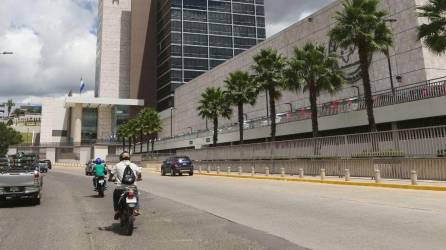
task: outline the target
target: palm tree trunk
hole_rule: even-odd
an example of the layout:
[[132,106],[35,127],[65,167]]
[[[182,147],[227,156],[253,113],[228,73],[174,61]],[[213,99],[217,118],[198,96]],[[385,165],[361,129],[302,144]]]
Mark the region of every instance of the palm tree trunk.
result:
[[238,106],[238,114],[239,126],[240,144],[243,144],[244,138],[244,120],[243,107],[243,103],[239,103]]
[[143,153],[143,134],[144,133],[140,132],[140,153]]
[[360,62],[361,72],[363,83],[364,91],[364,95],[367,113],[369,125],[370,132],[376,132],[377,130],[374,116],[373,103],[372,95],[371,90],[371,86],[369,72],[369,53],[365,46],[358,46],[358,50]]
[[133,151],[135,154],[136,150],[136,137],[134,136],[132,137],[133,143]]
[[269,89],[269,98],[270,110],[271,128],[271,141],[275,141],[276,135],[276,116],[275,101],[274,97],[275,93],[275,88],[273,87]]
[[311,110],[312,127],[313,137],[315,138],[319,136],[318,124],[318,120],[317,101],[317,92],[314,83],[310,83],[309,88],[309,95]]
[[217,145],[218,135],[218,117],[216,117],[215,119],[214,117],[213,124],[214,128],[213,139],[213,146],[216,146]]

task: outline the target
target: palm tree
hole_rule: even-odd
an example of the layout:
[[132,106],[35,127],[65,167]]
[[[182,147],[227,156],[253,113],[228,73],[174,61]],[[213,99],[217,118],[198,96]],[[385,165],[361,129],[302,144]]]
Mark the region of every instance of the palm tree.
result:
[[430,22],[420,25],[418,29],[418,40],[423,40],[424,44],[432,51],[435,53],[440,54],[444,53],[446,50],[446,18],[444,14],[446,11],[446,1],[442,0],[429,0],[429,2],[422,6],[417,9],[421,11],[417,14],[421,17],[425,18]]
[[201,99],[199,102],[200,106],[198,107],[199,115],[204,119],[211,119],[213,122],[213,131],[214,129],[213,138],[213,146],[216,146],[218,138],[218,118],[221,117],[229,119],[232,114],[232,110],[228,101],[223,91],[220,88],[210,87],[205,90],[205,92],[201,94]]
[[140,134],[141,129],[139,120],[135,118],[130,120],[127,123],[128,128],[129,146],[129,153],[131,150],[132,142],[133,144],[133,152],[137,151],[136,150],[136,136]]
[[225,80],[226,94],[228,98],[232,105],[236,105],[238,109],[239,135],[240,133],[240,143],[243,144],[244,136],[243,137],[244,127],[244,113],[243,108],[244,104],[254,105],[256,102],[258,91],[255,85],[252,81],[248,73],[243,71],[236,71],[229,74],[228,78]]
[[8,99],[5,105],[7,106],[8,116],[8,117],[10,116],[12,107],[16,106],[15,105],[15,104],[12,99]]
[[254,74],[253,79],[257,86],[259,90],[264,91],[269,98],[270,115],[271,127],[271,140],[275,142],[276,130],[276,114],[275,101],[281,97],[281,93],[280,91],[283,87],[283,76],[284,70],[286,63],[286,59],[274,49],[269,48],[267,49],[263,49],[253,58],[255,63],[252,67]]
[[294,49],[294,57],[289,60],[285,74],[286,84],[289,89],[297,91],[303,90],[305,92],[309,91],[309,99],[311,107],[311,112],[313,137],[319,137],[317,98],[322,90],[333,94],[340,89],[345,80],[343,72],[339,67],[336,54],[327,52],[324,46],[310,43],[307,43],[303,49],[297,48]]
[[373,109],[373,101],[372,97],[369,70],[372,58],[374,53],[379,51],[385,53],[386,50],[393,45],[391,30],[387,27],[385,17],[389,14],[385,11],[378,10],[379,0],[344,0],[343,5],[344,9],[335,14],[336,25],[329,33],[331,40],[343,48],[347,48],[353,46],[357,48],[358,52],[361,72],[364,90],[364,94],[370,131],[376,131],[376,126]]
[[160,116],[158,112],[155,109],[151,108],[146,108],[142,110],[141,110],[138,116],[139,123],[140,129],[141,151],[142,153],[142,147],[143,135],[145,136],[154,134],[160,132],[162,129]]
[[127,123],[119,126],[117,130],[118,137],[122,139],[123,145],[123,151],[125,151],[126,144],[125,142],[129,135],[129,131],[128,128]]

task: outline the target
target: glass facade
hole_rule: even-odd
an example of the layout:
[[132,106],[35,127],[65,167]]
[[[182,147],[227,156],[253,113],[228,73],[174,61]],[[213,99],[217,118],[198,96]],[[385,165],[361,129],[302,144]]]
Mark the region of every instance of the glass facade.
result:
[[265,21],[264,0],[158,0],[158,33],[157,46],[158,50],[157,87],[157,108],[161,111],[174,106],[173,99],[173,93],[175,88],[189,81],[257,44],[265,39]]
[[82,120],[81,137],[81,141],[85,143],[92,142],[94,142],[97,138],[98,115],[98,110],[95,108],[83,108],[82,113]]

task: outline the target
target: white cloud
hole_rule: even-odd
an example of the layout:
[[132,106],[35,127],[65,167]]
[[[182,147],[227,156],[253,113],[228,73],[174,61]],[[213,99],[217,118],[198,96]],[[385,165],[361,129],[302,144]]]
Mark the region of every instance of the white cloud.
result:
[[2,0],[0,11],[0,51],[13,51],[14,55],[0,55],[0,101],[10,97],[21,100],[36,101],[45,96],[60,96],[72,89],[75,93],[78,89],[81,75],[87,85],[87,89],[94,89],[95,52],[96,48],[96,36],[90,32],[97,14],[97,0],[56,0],[52,1],[40,0]]

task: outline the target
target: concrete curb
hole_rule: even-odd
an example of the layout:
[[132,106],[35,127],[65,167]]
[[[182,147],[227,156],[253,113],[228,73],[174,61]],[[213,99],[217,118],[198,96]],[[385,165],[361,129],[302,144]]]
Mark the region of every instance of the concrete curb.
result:
[[351,182],[334,181],[326,180],[322,181],[320,180],[304,179],[290,178],[278,177],[256,176],[245,176],[235,175],[219,174],[221,175],[206,173],[200,173],[202,174],[196,173],[199,175],[206,176],[221,177],[225,177],[243,179],[269,180],[283,181],[296,182],[315,183],[324,184],[341,185],[354,186],[375,187],[388,188],[401,189],[416,190],[439,191],[446,191],[446,186],[442,187],[443,186],[433,186],[411,185],[397,184],[375,183]]

